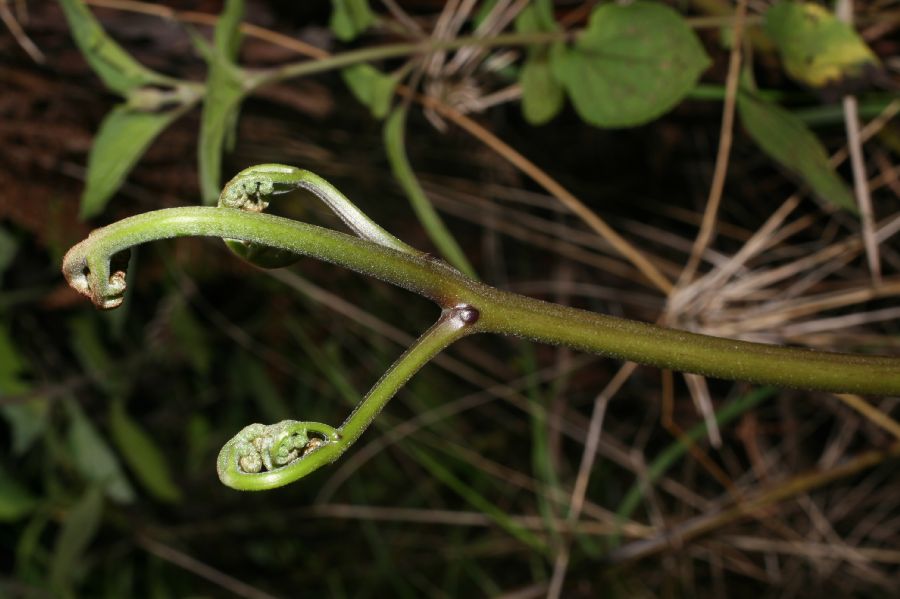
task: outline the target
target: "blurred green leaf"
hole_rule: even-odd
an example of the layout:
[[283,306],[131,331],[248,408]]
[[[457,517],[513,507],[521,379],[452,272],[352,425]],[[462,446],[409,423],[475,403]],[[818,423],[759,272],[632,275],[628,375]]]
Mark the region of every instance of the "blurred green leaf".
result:
[[546,57],[542,59],[530,59],[524,64],[519,77],[519,81],[522,88],[522,106],[523,114],[527,122],[533,125],[541,125],[553,119],[562,109],[564,101],[564,89],[553,73],[550,63]]
[[197,412],[190,414],[185,427],[183,437],[183,444],[185,448],[182,462],[186,471],[196,473],[202,468],[208,465],[206,461],[210,457],[209,452],[211,444],[212,426],[202,414]]
[[172,503],[180,501],[181,497],[180,491],[173,481],[163,453],[152,437],[139,426],[128,414],[123,400],[117,399],[111,403],[109,417],[110,431],[114,442],[128,465],[146,489],[159,500]]
[[396,79],[381,72],[369,64],[362,63],[341,70],[341,76],[353,94],[360,102],[368,107],[376,119],[383,119],[388,113],[397,83]]
[[106,115],[94,139],[88,159],[86,182],[80,205],[80,217],[85,220],[102,212],[109,200],[119,188],[133,167],[156,137],[184,111],[180,107],[162,112],[148,112],[137,110],[126,104],[120,104]]
[[155,72],[141,65],[110,38],[81,0],[59,0],[76,43],[91,66],[109,89],[127,97],[132,90],[138,87],[148,85],[162,85],[167,86],[176,85],[178,81]]
[[213,351],[204,329],[193,316],[189,307],[185,302],[181,301],[176,304],[171,314],[170,320],[173,334],[177,341],[179,349],[187,357],[195,371],[202,375],[206,375],[209,371],[213,358]]
[[812,3],[778,2],[765,13],[765,32],[777,45],[786,72],[794,79],[812,87],[818,88],[840,83],[845,80],[859,78],[867,68],[876,68],[880,65],[876,56],[850,24],[841,21],[825,7]]
[[46,565],[49,561],[49,551],[41,542],[45,532],[50,522],[50,516],[44,509],[35,512],[22,529],[17,541],[15,549],[15,574],[21,580],[46,580]]
[[405,145],[405,126],[407,110],[402,106],[397,106],[385,123],[383,134],[386,151],[394,176],[405,192],[420,222],[443,257],[452,265],[471,277],[476,277],[475,270],[433,206],[420,184],[409,162]]
[[0,284],[2,284],[2,276],[5,271],[12,261],[18,249],[19,244],[16,238],[3,227],[0,225]]
[[650,121],[671,109],[691,90],[710,61],[696,35],[678,13],[664,5],[639,0],[628,5],[604,4],[593,11],[587,28],[572,47],[552,53],[554,72],[563,83],[579,115],[588,123],[601,127],[624,127],[637,125]]
[[241,103],[246,94],[243,71],[234,63],[240,43],[239,27],[244,11],[243,0],[228,0],[217,24],[214,37],[215,47],[204,53],[209,67],[206,94],[204,100],[198,147],[198,157],[202,197],[205,204],[216,204],[221,187],[221,175],[222,155],[225,149],[233,146]]
[[7,473],[1,466],[0,469],[0,521],[5,522],[11,522],[22,518],[30,513],[38,503],[34,496],[14,478]]
[[410,447],[410,452],[431,475],[442,483],[449,489],[486,516],[490,518],[502,529],[535,552],[544,554],[548,551],[545,542],[531,531],[514,520],[509,514],[455,474],[447,465],[445,461],[441,460],[419,447],[414,445]]
[[7,394],[21,393],[27,390],[28,386],[21,378],[25,371],[25,364],[14,345],[8,329],[5,323],[0,322],[0,392]]
[[844,181],[830,165],[826,150],[816,136],[796,117],[776,104],[767,101],[747,91],[741,91],[738,96],[737,106],[741,122],[751,137],[766,154],[791,173],[803,179],[821,199],[851,211],[857,211],[853,195]]
[[116,360],[111,357],[99,332],[98,328],[99,320],[90,314],[83,314],[69,320],[70,342],[73,350],[86,373],[110,396],[116,397],[125,395],[130,384],[127,376],[117,367]]
[[368,0],[332,0],[332,11],[329,26],[338,39],[345,41],[352,40],[374,23],[376,18],[369,5]]
[[226,0],[214,31],[214,46],[229,63],[234,63],[237,59],[240,48],[242,35],[239,28],[245,12],[244,0]]
[[[522,90],[522,108],[525,119],[532,125],[544,124],[554,118],[563,107],[565,95],[563,86],[554,73],[550,61],[550,48],[540,45],[529,47],[526,60],[519,74],[519,80]],[[517,31],[522,33],[555,31],[559,28],[554,19],[552,3],[546,0],[541,0],[526,7],[518,16],[515,23]]]
[[265,370],[257,361],[249,359],[244,356],[237,356],[230,364],[229,372],[231,376],[230,388],[240,394],[239,397],[250,399],[255,402],[263,421],[276,422],[290,417],[290,411],[287,404],[267,374]]
[[[12,451],[14,455],[20,455],[27,451],[46,428],[48,409],[47,400],[37,397],[26,402],[0,405],[0,412],[9,424],[12,432]],[[0,322],[0,395],[7,397],[27,393],[32,386],[25,380],[26,366],[14,345],[8,329],[4,323]]]
[[113,452],[97,430],[86,417],[77,403],[70,401],[66,403],[70,419],[68,438],[73,460],[78,470],[86,480],[100,484],[110,498],[120,503],[131,503],[134,499],[134,492]]
[[47,400],[43,398],[35,398],[23,403],[3,405],[0,410],[12,429],[12,452],[15,456],[24,454],[45,431],[49,414],[49,406]]
[[53,586],[58,590],[68,588],[75,576],[77,567],[88,547],[99,529],[103,512],[103,499],[101,490],[95,486],[91,486],[80,499],[68,512],[60,532],[56,540],[50,571],[50,579]]

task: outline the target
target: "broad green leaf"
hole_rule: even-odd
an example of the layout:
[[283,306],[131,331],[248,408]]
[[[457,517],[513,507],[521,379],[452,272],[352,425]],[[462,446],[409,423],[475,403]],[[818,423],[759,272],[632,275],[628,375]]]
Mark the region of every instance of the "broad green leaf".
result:
[[162,85],[169,86],[177,84],[177,80],[164,76],[141,65],[110,38],[81,0],[59,0],[75,42],[93,69],[109,89],[123,96],[128,96],[129,92],[138,87],[149,85]]
[[36,498],[14,478],[2,468],[0,468],[0,521],[5,522],[10,522],[18,520],[27,515],[32,511],[37,504]]
[[244,78],[241,70],[234,62],[239,46],[239,27],[243,12],[243,0],[228,0],[216,27],[214,39],[216,46],[205,53],[208,63],[207,91],[204,100],[198,147],[198,156],[201,190],[204,204],[216,204],[221,187],[221,175],[222,155],[227,147],[233,146],[241,102],[246,94],[243,83]]
[[765,16],[765,31],[777,46],[786,72],[793,78],[809,86],[819,88],[840,83],[845,80],[859,78],[866,68],[879,67],[879,60],[850,24],[840,21],[824,7],[817,4],[808,3],[780,2],[769,9]]
[[409,162],[405,144],[406,109],[402,106],[397,106],[386,121],[383,132],[386,151],[394,176],[405,192],[418,218],[431,240],[448,262],[469,276],[476,277],[474,269],[426,195]]
[[375,22],[375,15],[372,11],[367,0],[332,0],[332,12],[329,25],[337,38],[343,41],[351,41]]
[[133,167],[156,137],[184,111],[180,107],[162,112],[146,112],[135,109],[126,104],[120,104],[108,113],[101,124],[93,143],[88,160],[86,183],[82,196],[80,207],[80,218],[86,219],[101,213],[110,199],[119,188]]
[[101,490],[95,486],[91,486],[81,498],[67,513],[61,530],[55,542],[54,553],[50,567],[50,579],[53,586],[58,590],[67,588],[74,577],[78,563],[98,531],[100,526],[103,512],[103,499]]
[[[525,62],[519,73],[519,80],[522,90],[522,106],[524,117],[530,124],[537,125],[543,124],[554,118],[562,108],[565,95],[563,86],[554,73],[550,61],[550,48],[542,45],[536,45],[529,48]],[[523,33],[536,32],[551,32],[557,30],[558,26],[554,19],[552,3],[546,0],[541,0],[526,7],[516,18],[516,30]]]
[[390,105],[397,83],[396,79],[381,72],[369,64],[362,63],[341,70],[341,76],[356,98],[370,109],[374,117],[381,119],[387,115],[390,109]]
[[123,472],[119,463],[109,446],[83,413],[77,403],[71,401],[66,403],[70,419],[68,438],[73,460],[79,471],[86,480],[100,484],[110,498],[120,503],[131,503],[134,499],[134,492]]
[[820,198],[851,211],[857,211],[852,192],[830,165],[825,147],[803,122],[786,110],[747,91],[742,91],[738,94],[737,105],[739,115],[744,127],[760,148],[770,157],[791,173],[802,178]]
[[109,417],[110,431],[114,442],[125,461],[146,489],[158,499],[172,503],[180,501],[181,493],[173,481],[163,453],[151,436],[136,423],[127,412],[123,400],[116,400],[111,403]]
[[593,11],[587,28],[572,47],[555,54],[553,62],[555,74],[563,83],[579,115],[588,123],[601,127],[624,127],[637,125],[650,121],[671,109],[691,90],[710,62],[697,37],[678,13],[661,4],[639,0],[629,5],[603,4]]

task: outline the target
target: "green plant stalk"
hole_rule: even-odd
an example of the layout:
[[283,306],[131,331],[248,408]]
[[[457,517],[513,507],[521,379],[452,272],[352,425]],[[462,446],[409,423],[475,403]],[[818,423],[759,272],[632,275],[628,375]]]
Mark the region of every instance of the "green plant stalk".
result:
[[[266,490],[286,485],[338,459],[363,433],[388,402],[416,372],[450,344],[465,335],[477,314],[467,307],[461,306],[443,311],[437,322],[403,353],[376,383],[341,426],[336,429],[324,424],[311,422],[284,421],[274,425],[253,424],[245,428],[224,445],[217,461],[217,470],[223,483],[237,490],[252,491]],[[284,464],[272,463],[282,445],[291,439],[290,435],[299,435],[285,454]],[[242,460],[249,456],[257,460],[257,466],[251,471]],[[307,445],[312,437],[317,438],[316,445]],[[294,448],[299,450],[293,455],[287,455]],[[261,467],[267,458],[266,469]]]
[[135,245],[159,239],[189,236],[207,236],[248,241],[324,260],[405,288],[430,299],[446,309],[463,304],[474,307],[481,316],[468,333],[491,333],[517,336],[653,366],[713,377],[793,388],[879,395],[900,395],[900,358],[836,353],[731,340],[687,332],[558,305],[496,289],[473,280],[439,260],[427,256],[401,252],[364,239],[280,217],[228,208],[186,207],[154,211],[134,216],[93,232],[90,237],[72,248],[64,259],[64,272],[74,289],[89,296],[99,307],[116,307],[124,292],[124,271],[110,272],[110,257]]
[[467,306],[461,305],[444,310],[436,323],[417,339],[377,382],[340,428],[342,440],[348,447],[359,438],[387,403],[406,383],[416,372],[449,345],[467,334],[477,321],[479,314]]
[[[218,207],[186,207],[161,210],[134,216],[97,230],[65,255],[62,270],[70,285],[102,308],[115,308],[123,302],[126,288],[125,271],[111,268],[129,248],[153,240],[189,236],[220,237],[235,254],[262,267],[279,267],[303,255],[330,262],[399,286],[435,301],[443,309],[439,320],[395,362],[339,429],[321,423],[286,420],[273,425],[251,424],[222,447],[216,465],[222,482],[240,490],[264,490],[290,483],[337,459],[358,439],[385,405],[414,373],[455,340],[472,333],[492,333],[518,336],[645,364],[722,378],[835,392],[900,395],[900,358],[832,353],[722,339],[584,311],[505,292],[480,283],[447,264],[409,246],[378,226],[333,186],[312,173],[284,165],[266,164],[243,170],[223,188]],[[264,213],[270,196],[299,188],[308,189],[337,214],[358,237]]]
[[387,119],[384,126],[384,139],[387,156],[394,176],[403,189],[420,222],[430,238],[445,259],[469,277],[476,278],[475,270],[433,206],[415,175],[408,158],[405,145],[405,127],[407,112],[406,107],[400,106],[395,109]]

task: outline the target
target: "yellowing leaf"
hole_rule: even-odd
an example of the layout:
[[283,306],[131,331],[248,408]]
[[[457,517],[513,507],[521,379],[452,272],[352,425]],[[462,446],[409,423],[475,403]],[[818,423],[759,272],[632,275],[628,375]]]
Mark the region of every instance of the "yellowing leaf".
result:
[[777,46],[786,72],[793,78],[809,86],[819,88],[840,83],[845,80],[859,78],[866,68],[877,67],[879,63],[875,55],[851,26],[839,20],[825,8],[817,4],[807,3],[782,2],[767,10],[765,17],[765,31]]

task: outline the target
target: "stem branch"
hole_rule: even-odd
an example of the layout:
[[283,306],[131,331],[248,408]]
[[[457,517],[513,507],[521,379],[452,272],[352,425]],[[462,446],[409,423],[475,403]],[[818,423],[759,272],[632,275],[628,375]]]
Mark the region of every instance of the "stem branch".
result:
[[900,395],[900,358],[836,353],[731,340],[681,331],[562,306],[495,289],[471,279],[442,262],[427,256],[405,253],[365,240],[327,229],[274,216],[227,208],[183,207],[140,214],[98,230],[70,250],[64,261],[64,272],[71,285],[102,307],[116,307],[124,294],[124,272],[110,273],[109,258],[129,247],[152,240],[185,236],[210,236],[249,241],[328,261],[407,289],[433,300],[446,310],[463,303],[475,308],[481,315],[470,331],[519,336],[647,365],[727,379],[832,392],[889,395]]

